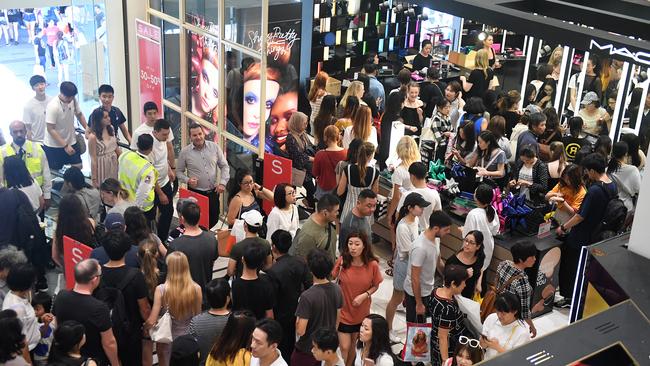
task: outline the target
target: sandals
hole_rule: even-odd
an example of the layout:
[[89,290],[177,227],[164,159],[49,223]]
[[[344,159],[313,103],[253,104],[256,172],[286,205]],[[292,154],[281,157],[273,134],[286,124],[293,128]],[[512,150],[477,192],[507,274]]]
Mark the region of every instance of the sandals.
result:
[[385,270],[385,274],[388,276],[393,277],[393,269],[391,268],[389,268]]
[[387,259],[387,265],[391,268],[395,267],[394,266],[394,261],[393,259],[389,259],[388,261]]

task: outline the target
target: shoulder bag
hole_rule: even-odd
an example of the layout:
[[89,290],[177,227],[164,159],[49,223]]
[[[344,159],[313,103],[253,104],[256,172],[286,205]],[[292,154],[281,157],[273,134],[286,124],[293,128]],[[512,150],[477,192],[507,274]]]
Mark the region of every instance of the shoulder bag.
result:
[[[165,312],[158,320],[154,326],[150,329],[149,333],[152,340],[153,341],[158,343],[171,344],[173,340],[172,333],[172,322],[171,315],[169,309],[167,305],[165,305]],[[161,298],[162,299],[164,295],[164,284],[161,289],[162,293]]]
[[489,290],[486,293],[481,304],[480,308],[480,312],[481,322],[484,322],[488,315],[496,312],[495,306],[496,296],[504,292],[516,279],[523,278],[523,274],[512,276],[498,288],[495,288],[495,286],[491,285]]

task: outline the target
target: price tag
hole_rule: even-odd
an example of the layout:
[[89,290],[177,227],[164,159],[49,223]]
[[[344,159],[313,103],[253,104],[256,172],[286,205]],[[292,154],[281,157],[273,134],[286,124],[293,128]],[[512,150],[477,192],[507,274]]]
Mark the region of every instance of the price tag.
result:
[[550,220],[540,224],[539,227],[537,237],[540,239],[544,238],[550,235],[551,226],[551,222]]

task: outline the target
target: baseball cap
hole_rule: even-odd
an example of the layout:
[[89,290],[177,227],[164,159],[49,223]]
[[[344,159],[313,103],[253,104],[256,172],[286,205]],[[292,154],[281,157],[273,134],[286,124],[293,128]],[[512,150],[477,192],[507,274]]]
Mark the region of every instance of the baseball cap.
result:
[[424,199],[424,197],[419,193],[415,192],[411,192],[406,196],[404,200],[403,207],[406,206],[414,206],[416,205],[423,208],[430,206],[431,203]]
[[32,88],[38,84],[41,83],[46,83],[46,81],[44,77],[40,75],[33,75],[30,79],[29,81],[30,85]]
[[124,230],[125,226],[125,221],[123,215],[119,213],[114,212],[112,213],[108,213],[105,219],[104,224],[106,230],[111,231],[119,231]]
[[248,211],[241,215],[241,217],[247,225],[254,227],[261,227],[263,223],[263,217],[259,211],[255,210],[250,210],[252,211]]
[[537,113],[541,113],[543,112],[541,108],[538,106],[534,104],[529,104],[524,110],[525,113],[532,114]]
[[599,101],[599,97],[598,96],[595,92],[591,91],[587,93],[586,93],[581,102],[581,105],[585,105],[590,104],[590,103]]

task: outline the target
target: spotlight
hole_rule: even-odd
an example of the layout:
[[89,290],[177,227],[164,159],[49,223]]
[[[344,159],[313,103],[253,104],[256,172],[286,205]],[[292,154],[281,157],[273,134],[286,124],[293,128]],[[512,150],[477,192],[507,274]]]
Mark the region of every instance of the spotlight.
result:
[[385,1],[379,4],[379,9],[384,9],[389,7],[389,1]]
[[415,17],[415,9],[411,8],[410,8],[406,10],[405,13],[406,16],[413,18]]
[[427,21],[428,19],[428,15],[424,14],[419,14],[421,15],[418,15],[417,19],[423,21]]
[[480,41],[484,41],[486,39],[487,35],[485,32],[480,32],[478,35],[478,40]]

